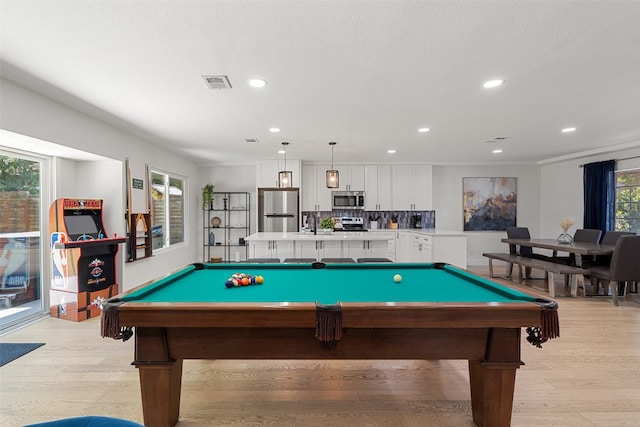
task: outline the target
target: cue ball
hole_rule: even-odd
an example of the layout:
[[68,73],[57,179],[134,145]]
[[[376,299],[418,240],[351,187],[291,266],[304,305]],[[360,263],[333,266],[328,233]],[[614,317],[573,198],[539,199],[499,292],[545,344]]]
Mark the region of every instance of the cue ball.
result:
[[402,280],[402,276],[399,274],[395,274],[393,278],[393,280],[397,283],[401,282]]

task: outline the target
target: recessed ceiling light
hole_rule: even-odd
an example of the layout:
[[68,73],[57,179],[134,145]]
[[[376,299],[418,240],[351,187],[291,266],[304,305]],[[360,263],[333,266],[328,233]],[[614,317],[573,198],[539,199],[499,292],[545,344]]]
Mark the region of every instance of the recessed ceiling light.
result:
[[563,133],[568,133],[576,131],[577,128],[575,127],[566,127],[568,128],[564,128],[560,131]]
[[497,154],[502,153],[502,149],[494,149],[492,152],[492,153]]
[[396,152],[396,150],[392,149],[386,151],[388,152],[386,153],[391,154],[395,154]]
[[484,83],[483,86],[485,88],[494,88],[504,84],[505,81],[502,79],[494,79],[496,80],[491,80]]
[[276,133],[280,132],[280,128],[274,127],[273,127],[268,130],[271,131],[269,132]]
[[429,132],[430,130],[430,128],[424,127],[425,128],[420,128],[419,127],[418,132],[423,133]]
[[279,150],[278,149],[278,154],[284,154],[285,152],[285,150],[283,149]]
[[267,84],[268,83],[264,80],[262,79],[252,79],[248,82],[250,86],[257,88],[261,88],[266,86]]

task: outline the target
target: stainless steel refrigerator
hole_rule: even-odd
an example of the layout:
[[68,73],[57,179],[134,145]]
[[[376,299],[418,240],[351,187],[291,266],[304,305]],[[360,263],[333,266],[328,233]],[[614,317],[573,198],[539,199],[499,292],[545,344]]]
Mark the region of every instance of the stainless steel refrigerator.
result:
[[299,188],[258,188],[258,232],[297,232],[299,229]]

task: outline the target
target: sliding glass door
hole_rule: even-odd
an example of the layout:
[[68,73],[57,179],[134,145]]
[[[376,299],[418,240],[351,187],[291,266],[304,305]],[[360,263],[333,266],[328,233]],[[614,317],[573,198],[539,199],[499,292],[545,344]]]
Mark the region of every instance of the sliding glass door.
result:
[[48,245],[42,239],[43,196],[42,191],[43,171],[49,163],[44,159],[0,149],[0,333],[29,319],[42,316],[47,298],[43,298],[48,289],[43,278],[42,249]]

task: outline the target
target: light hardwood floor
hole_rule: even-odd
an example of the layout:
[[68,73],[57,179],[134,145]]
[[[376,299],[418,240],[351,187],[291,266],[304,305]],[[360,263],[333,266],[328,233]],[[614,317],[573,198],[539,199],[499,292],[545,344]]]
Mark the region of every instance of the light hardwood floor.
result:
[[[179,427],[212,426],[391,426],[473,426],[466,361],[234,361],[185,361]],[[522,360],[526,363],[517,373],[512,426],[640,426],[640,296],[631,293],[617,308],[605,297],[571,298],[560,279],[556,286],[560,311],[561,337],[545,344],[543,350],[522,342]],[[137,370],[129,364],[133,357],[133,340],[123,342],[99,338],[99,319],[76,323],[49,318],[0,338],[0,342],[46,342],[45,346],[0,368],[0,426],[11,427],[65,417],[88,415],[114,416],[142,422]],[[487,268],[469,268],[475,272],[487,276]],[[500,281],[518,288],[513,282]]]

